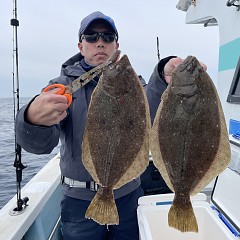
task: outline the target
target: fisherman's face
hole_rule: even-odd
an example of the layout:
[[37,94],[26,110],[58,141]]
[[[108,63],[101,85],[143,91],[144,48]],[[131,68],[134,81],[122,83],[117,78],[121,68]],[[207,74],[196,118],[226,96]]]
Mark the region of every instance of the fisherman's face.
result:
[[[85,61],[90,65],[95,66],[97,66],[107,61],[112,55],[119,47],[119,43],[117,43],[115,39],[113,42],[107,42],[102,39],[102,37],[100,37],[97,41],[93,43],[87,42],[85,38],[83,38],[81,42],[78,43],[78,45],[80,52],[84,57]],[[108,25],[101,22],[93,22],[95,23],[91,24],[87,30],[87,33],[107,33],[112,32],[112,29]]]

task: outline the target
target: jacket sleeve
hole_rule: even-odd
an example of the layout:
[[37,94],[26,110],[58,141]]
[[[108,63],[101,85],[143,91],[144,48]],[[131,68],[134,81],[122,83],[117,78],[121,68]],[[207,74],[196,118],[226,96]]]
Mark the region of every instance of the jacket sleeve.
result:
[[59,129],[59,125],[54,125],[49,127],[43,126],[39,126],[33,125],[29,123],[25,120],[25,114],[27,110],[28,107],[34,99],[30,102],[30,103],[22,107],[19,111],[16,117],[15,127],[16,129],[16,138],[17,142],[22,148],[28,152],[36,154],[46,154],[51,153],[52,150],[58,145],[60,132]]
[[[35,98],[35,96],[28,104],[20,109],[16,117],[15,130],[16,128],[16,138],[17,142],[22,148],[28,152],[36,154],[49,154],[58,144],[60,136],[60,124],[56,124],[52,126],[42,126],[34,125],[26,121],[26,117],[25,117],[28,108],[31,103]],[[66,76],[61,76],[56,78],[49,81],[49,85],[55,83],[60,83],[66,85],[72,80]]]
[[164,66],[165,66],[168,61],[172,58],[177,57],[175,56],[170,56],[163,59],[156,65],[147,85],[146,87],[145,85],[145,89],[147,96],[149,104],[151,120],[152,122],[153,123],[157,110],[161,100],[161,97],[163,93],[166,89],[168,85],[164,78],[163,73]]

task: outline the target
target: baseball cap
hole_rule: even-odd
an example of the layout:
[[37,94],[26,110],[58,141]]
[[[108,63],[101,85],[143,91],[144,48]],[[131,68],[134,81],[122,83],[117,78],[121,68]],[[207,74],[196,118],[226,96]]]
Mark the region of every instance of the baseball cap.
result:
[[108,25],[112,28],[114,32],[117,36],[118,39],[118,32],[113,19],[110,17],[105,15],[99,11],[95,11],[97,12],[94,12],[85,17],[81,22],[79,32],[78,31],[79,38],[80,40],[81,35],[84,34],[87,29],[92,22],[96,20],[102,20],[106,21]]

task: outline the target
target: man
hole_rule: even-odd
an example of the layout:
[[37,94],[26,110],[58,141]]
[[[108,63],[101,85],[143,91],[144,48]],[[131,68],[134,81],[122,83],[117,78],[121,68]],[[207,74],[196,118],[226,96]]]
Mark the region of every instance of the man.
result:
[[[137,219],[136,211],[138,198],[143,195],[139,178],[133,180],[119,189],[115,190],[114,194],[119,215],[119,225],[104,226],[100,225],[92,220],[85,218],[85,212],[96,192],[96,188],[90,187],[95,185],[90,175],[84,167],[81,160],[81,147],[86,121],[88,108],[92,92],[97,84],[99,78],[95,78],[78,91],[73,93],[73,101],[69,108],[66,96],[56,94],[57,89],[42,93],[34,98],[28,105],[23,107],[19,112],[16,121],[17,141],[26,151],[37,154],[43,154],[50,153],[57,144],[60,138],[62,144],[60,149],[61,157],[60,165],[62,177],[62,187],[64,195],[61,205],[61,215],[63,235],[64,239],[71,240],[75,239],[82,240],[125,240],[123,239],[135,240],[139,239]],[[78,45],[80,52],[68,60],[62,65],[61,76],[50,81],[49,84],[60,83],[65,85],[77,78],[94,67],[107,61],[119,47],[118,38],[118,32],[114,22],[110,17],[106,16],[100,12],[94,12],[83,19],[79,31],[79,41]],[[178,58],[169,57],[159,62],[146,88],[147,95],[149,100],[152,120],[154,118],[160,99],[162,93],[166,88],[172,71],[182,60]],[[140,78],[145,86],[144,79]]]

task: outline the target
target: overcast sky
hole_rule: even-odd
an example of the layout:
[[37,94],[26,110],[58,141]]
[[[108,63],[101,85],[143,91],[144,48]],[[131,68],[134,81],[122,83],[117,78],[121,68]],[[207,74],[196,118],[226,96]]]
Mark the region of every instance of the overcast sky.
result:
[[[209,27],[205,28],[201,25],[191,25],[185,24],[185,13],[176,9],[177,0],[150,0],[146,1],[136,0],[123,0],[119,1],[101,0],[96,0],[92,1],[86,0],[19,0],[17,7],[18,19],[20,23],[18,30],[19,64],[20,88],[20,97],[31,97],[39,93],[49,80],[58,76],[60,72],[61,64],[70,57],[78,52],[77,44],[78,40],[78,30],[82,18],[94,11],[101,11],[105,14],[111,16],[115,21],[120,36],[119,38],[121,53],[127,54],[136,72],[144,77],[147,82],[157,62],[157,53],[156,38],[159,37],[160,43],[160,54],[162,58],[171,55],[177,55],[183,58],[189,55],[194,55],[201,61],[207,64],[209,74],[215,83],[217,79],[218,51],[219,38],[217,27]],[[12,67],[13,30],[9,20],[13,17],[13,1],[7,0],[1,0],[0,7],[0,97],[12,97]]]

